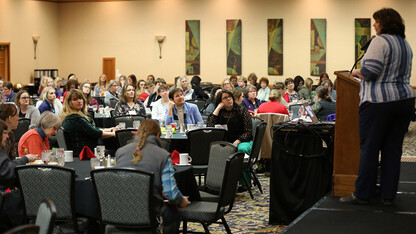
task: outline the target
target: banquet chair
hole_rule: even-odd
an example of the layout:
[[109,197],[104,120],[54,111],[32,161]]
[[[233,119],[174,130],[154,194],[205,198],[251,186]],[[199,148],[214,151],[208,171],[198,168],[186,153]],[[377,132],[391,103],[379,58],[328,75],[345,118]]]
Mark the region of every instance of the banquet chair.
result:
[[34,224],[25,224],[16,227],[3,233],[4,234],[38,234],[39,232],[39,226],[38,226]]
[[29,129],[29,125],[30,127],[31,120],[27,118],[22,118],[18,120],[18,124],[17,129],[13,130],[15,138],[15,141],[18,142],[25,132],[26,133]]
[[237,151],[237,147],[230,143],[225,141],[217,141],[211,143],[209,154],[209,159],[207,173],[205,178],[203,191],[200,191],[201,200],[204,201],[218,202],[219,198],[219,194],[221,190],[221,187],[224,175],[226,162],[229,156]]
[[105,168],[107,169],[91,170],[91,176],[97,196],[97,200],[99,205],[100,223],[105,226],[105,233],[155,233],[156,229],[156,223],[151,204],[152,204],[153,173],[131,168]]
[[[261,185],[256,172],[253,166],[257,161],[261,147],[262,147],[263,140],[265,133],[266,128],[268,124],[264,122],[260,122],[256,127],[255,135],[253,141],[252,148],[249,157],[248,161],[244,162],[243,169],[245,171],[251,172],[250,173],[250,174],[254,181],[254,185],[257,186],[261,193],[263,193]],[[248,191],[252,199],[254,199],[250,186],[248,186]],[[249,181],[244,181],[247,183],[245,184],[250,184]],[[243,178],[245,179],[244,175]]]
[[227,132],[225,129],[211,128],[202,128],[198,129],[194,129],[187,132],[188,141],[189,145],[189,155],[191,155],[194,174],[199,176],[199,185],[201,185],[201,176],[206,174],[208,166],[209,155],[210,147],[211,142],[217,141],[221,141],[225,140],[225,137]]
[[56,135],[57,143],[58,141],[59,148],[65,148],[63,149],[67,150],[67,146],[65,138],[64,132],[61,126],[60,130],[59,128]]
[[[260,113],[256,115],[256,116],[263,119],[267,124],[265,137],[261,145],[261,148],[258,159],[263,158],[271,159],[271,152],[273,140],[273,133],[272,129],[273,125],[277,123],[289,121],[289,116],[285,114],[273,113]],[[254,133],[253,136],[254,138]]]
[[220,218],[225,228],[227,233],[232,233],[225,219],[224,215],[226,214],[225,207],[229,206],[228,212],[232,210],[238,181],[241,171],[243,163],[244,156],[244,152],[238,152],[229,156],[226,162],[224,176],[222,182],[221,190],[218,202],[194,201],[186,207],[180,209],[182,217],[183,223],[183,233],[187,233],[187,222],[198,222],[202,224],[206,233],[210,233],[209,232],[208,226],[213,223],[217,223]]
[[123,129],[121,130],[117,130],[115,133],[119,148],[120,147],[122,147],[126,145],[132,141],[134,137],[135,134],[132,131],[136,129]]
[[22,165],[15,168],[19,187],[22,197],[24,205],[25,220],[35,220],[37,214],[38,208],[44,199],[51,199],[55,204],[57,213],[54,232],[63,233],[79,233],[85,230],[88,223],[86,218],[78,218],[75,209],[75,197],[74,193],[75,187],[75,171],[72,169],[63,167],[47,165]]
[[193,100],[188,100],[185,102],[190,103],[197,105],[198,106],[198,110],[201,112],[204,109],[205,105],[206,102],[204,100],[192,99]]
[[261,118],[257,116],[252,116],[251,121],[252,119],[252,137],[254,138],[257,128],[256,128],[258,125],[259,124],[262,122],[263,122],[265,121]]
[[35,223],[40,228],[39,230],[39,234],[52,234],[54,228],[56,216],[56,208],[54,203],[50,200],[44,200],[40,205],[38,209],[38,210]]
[[110,100],[110,106],[111,108],[115,108],[116,105],[118,101],[119,100],[113,98],[111,99]]

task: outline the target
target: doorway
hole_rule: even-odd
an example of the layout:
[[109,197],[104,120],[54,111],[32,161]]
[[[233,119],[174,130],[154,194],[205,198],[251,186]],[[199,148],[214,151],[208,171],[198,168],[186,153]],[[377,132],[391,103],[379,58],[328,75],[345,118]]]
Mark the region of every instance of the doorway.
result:
[[103,58],[103,75],[104,73],[107,77],[107,82],[109,82],[111,80],[115,79],[115,58],[113,57],[106,57],[108,58]]
[[10,43],[1,43],[0,41],[0,76],[2,77],[3,81],[10,81]]

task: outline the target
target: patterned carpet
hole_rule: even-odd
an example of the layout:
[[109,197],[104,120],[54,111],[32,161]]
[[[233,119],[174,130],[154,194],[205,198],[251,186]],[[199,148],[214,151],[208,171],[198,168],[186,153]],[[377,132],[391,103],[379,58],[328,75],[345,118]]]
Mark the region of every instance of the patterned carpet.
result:
[[[248,192],[240,193],[237,194],[235,204],[231,212],[225,216],[225,218],[231,229],[232,233],[278,233],[286,228],[286,226],[272,225],[268,225],[269,215],[269,178],[263,174],[259,174],[260,179],[263,189],[264,194],[260,194],[259,190],[255,186],[252,190],[256,200],[252,200]],[[416,149],[415,145],[416,137],[416,122],[411,122],[408,132],[405,137],[403,147],[403,154],[402,161],[411,161],[416,162]],[[209,226],[209,230],[213,233],[225,233],[225,230],[221,224],[213,224]],[[188,223],[188,230],[199,231],[203,231],[202,225],[195,223]]]

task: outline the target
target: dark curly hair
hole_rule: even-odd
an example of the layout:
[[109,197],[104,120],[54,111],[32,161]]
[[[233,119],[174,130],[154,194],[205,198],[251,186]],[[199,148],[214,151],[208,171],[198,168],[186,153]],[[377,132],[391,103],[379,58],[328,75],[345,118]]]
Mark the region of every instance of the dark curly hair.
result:
[[373,14],[373,18],[380,24],[381,28],[381,33],[384,34],[396,34],[402,37],[403,38],[405,38],[405,26],[402,18],[399,13],[395,10],[391,8],[384,8],[377,11]]

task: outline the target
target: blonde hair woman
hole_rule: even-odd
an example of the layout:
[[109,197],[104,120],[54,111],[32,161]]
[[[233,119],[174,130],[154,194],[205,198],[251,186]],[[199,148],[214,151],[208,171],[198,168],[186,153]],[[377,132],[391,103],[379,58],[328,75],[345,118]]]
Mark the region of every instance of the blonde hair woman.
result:
[[269,102],[266,102],[260,105],[260,106],[258,109],[258,113],[276,113],[289,115],[288,111],[285,105],[281,104],[280,101],[282,99],[282,95],[280,91],[276,89],[272,89],[270,92],[269,98]]
[[185,101],[187,100],[191,100],[196,98],[196,96],[193,89],[191,84],[186,76],[182,76],[177,80],[176,87],[182,90],[183,95],[185,99]]
[[[134,141],[118,149],[116,153],[117,167],[125,167],[142,169],[152,172],[154,176],[154,184],[152,188],[153,203],[152,208],[155,216],[169,217],[163,220],[164,228],[163,232],[168,233],[176,233],[179,227],[180,221],[177,216],[179,215],[177,211],[164,203],[164,199],[167,199],[170,203],[182,208],[187,206],[189,202],[187,198],[183,196],[177,187],[174,177],[174,171],[169,152],[162,148],[159,139],[161,133],[159,125],[156,121],[150,119],[146,119],[141,122]],[[167,227],[175,228],[175,230],[168,230]]]
[[231,83],[230,79],[229,78],[225,78],[221,83],[221,87],[223,90],[227,90],[233,92],[235,88]]
[[61,118],[63,121],[62,126],[68,134],[67,135],[69,139],[65,139],[69,144],[67,148],[73,150],[74,156],[78,156],[84,146],[87,146],[93,151],[97,144],[98,139],[103,138],[107,138],[115,136],[115,131],[121,128],[118,126],[111,128],[101,130],[93,125],[93,119],[89,117],[87,113],[86,98],[80,90],[76,89],[69,91],[65,99],[64,104],[63,112]]
[[39,110],[40,114],[41,114],[45,111],[49,111],[56,114],[56,115],[60,116],[62,111],[62,104],[56,97],[56,91],[54,87],[47,87],[43,89],[41,96],[39,100],[36,104],[36,106]]
[[95,85],[94,89],[94,93],[98,96],[103,96],[105,91],[107,90],[107,76],[104,74],[102,74],[99,78],[98,83]]
[[54,81],[54,86],[56,90],[56,96],[58,97],[62,97],[63,95],[60,89],[63,79],[64,78],[56,77]]

